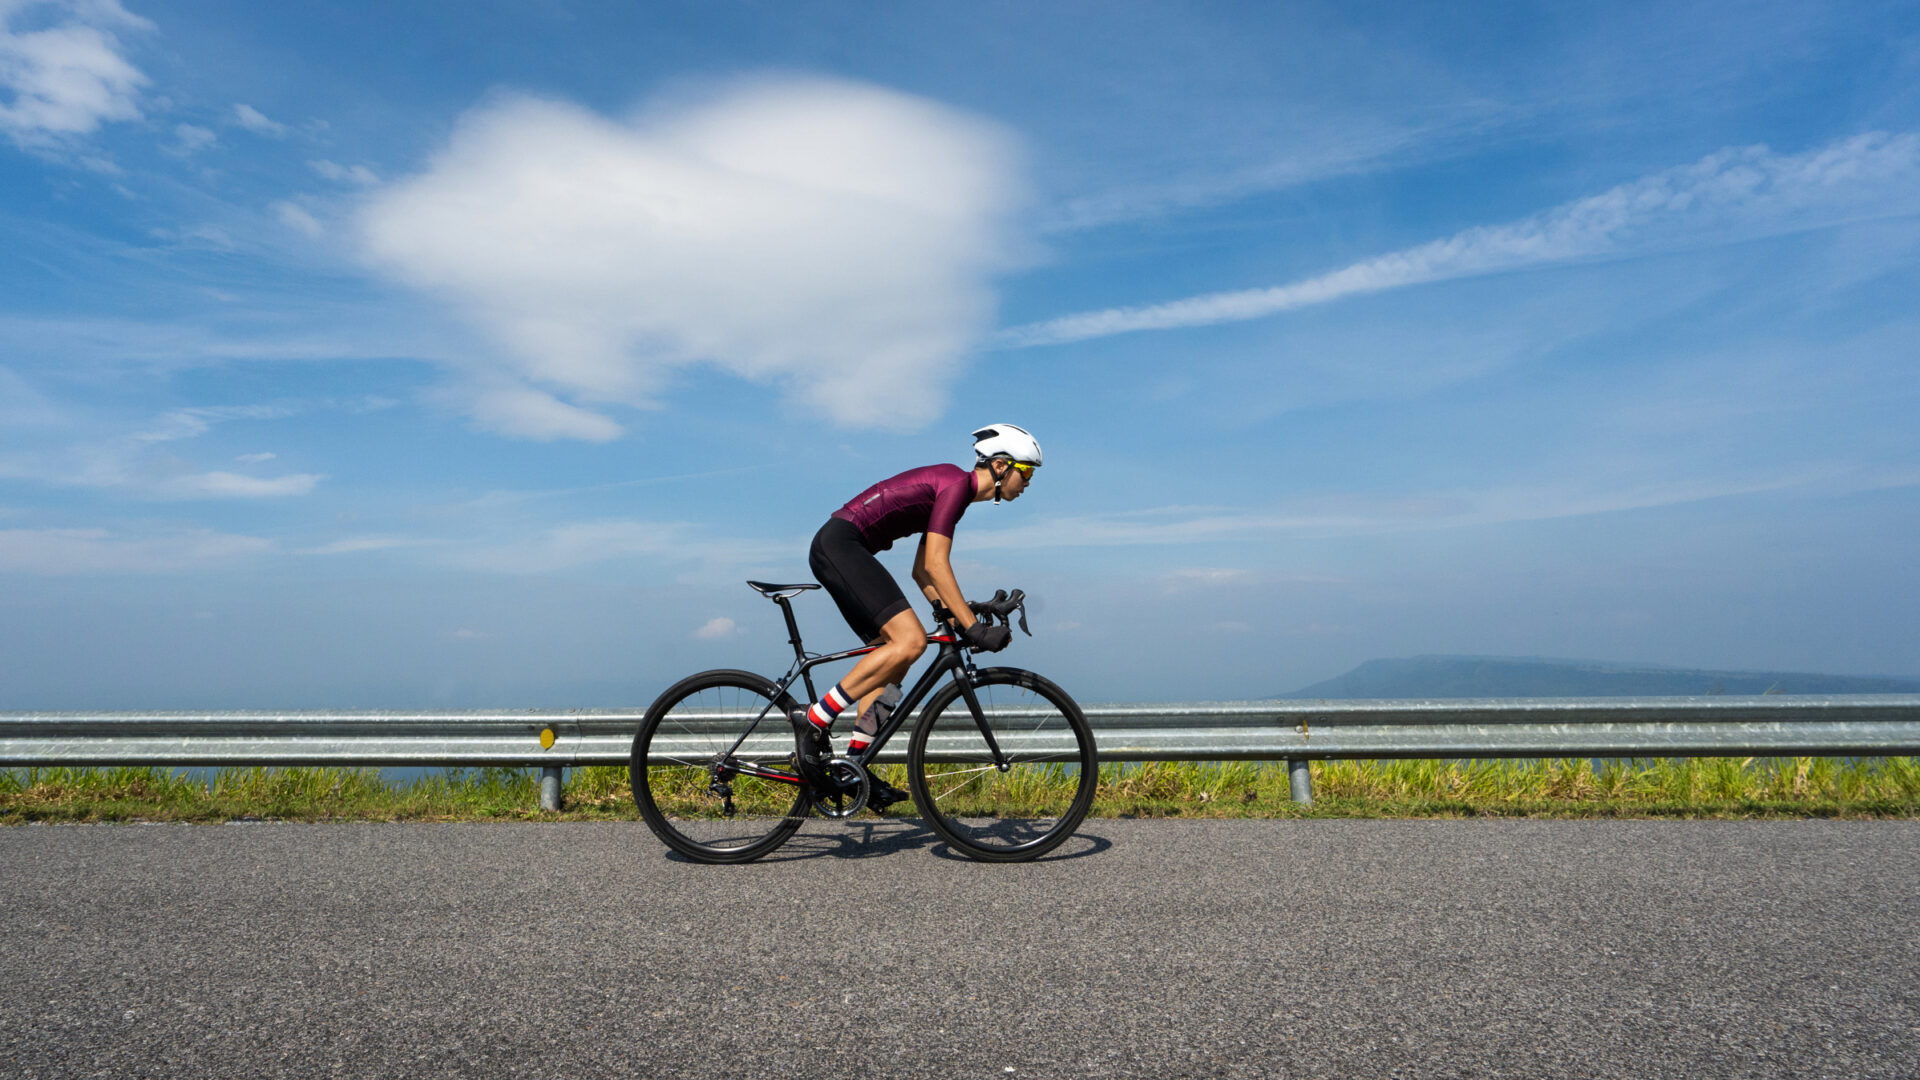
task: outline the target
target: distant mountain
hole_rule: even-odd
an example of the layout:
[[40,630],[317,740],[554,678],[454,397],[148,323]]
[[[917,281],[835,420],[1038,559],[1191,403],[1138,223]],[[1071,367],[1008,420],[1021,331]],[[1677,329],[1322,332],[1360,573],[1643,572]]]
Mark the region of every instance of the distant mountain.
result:
[[1287,698],[1458,698],[1489,697],[1583,697],[1689,695],[1920,693],[1920,680],[1799,673],[1695,670],[1538,658],[1451,656],[1419,656],[1410,658],[1370,660],[1340,676],[1280,696]]

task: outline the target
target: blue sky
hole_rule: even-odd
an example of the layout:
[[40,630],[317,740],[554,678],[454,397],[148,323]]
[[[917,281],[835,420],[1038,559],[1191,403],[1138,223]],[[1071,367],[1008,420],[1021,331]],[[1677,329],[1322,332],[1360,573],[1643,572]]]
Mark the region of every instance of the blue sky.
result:
[[[1912,537],[1919,523],[1920,13],[1910,4],[1276,5],[428,4],[333,6],[0,0],[0,708],[642,705],[676,675],[707,666],[780,666],[784,632],[744,578],[803,579],[806,541],[831,508],[892,471],[968,457],[968,431],[992,420],[1029,426],[1049,455],[1029,498],[971,509],[956,538],[956,570],[969,592],[1025,587],[1037,636],[1008,653],[1091,701],[1260,697],[1328,677],[1368,658],[1433,652],[1563,656],[1677,665],[1920,675]],[[816,646],[840,646],[847,633],[818,594],[799,609]]]

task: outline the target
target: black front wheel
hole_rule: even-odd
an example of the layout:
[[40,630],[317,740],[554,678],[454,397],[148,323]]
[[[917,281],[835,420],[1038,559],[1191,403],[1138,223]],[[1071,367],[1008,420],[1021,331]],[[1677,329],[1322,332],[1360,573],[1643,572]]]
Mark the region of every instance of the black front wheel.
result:
[[1031,672],[1010,667],[979,670],[973,689],[982,714],[976,719],[957,680],[937,691],[922,711],[910,745],[908,771],[913,798],[930,828],[962,854],[984,861],[1025,861],[1048,853],[1072,835],[1090,808],[1098,782],[1097,754],[1092,734],[1077,704],[1058,686]]
[[692,675],[666,690],[649,709],[636,736],[630,758],[630,777],[634,799],[644,820],[665,844],[689,858],[708,863],[744,863],[774,850],[802,826],[810,803],[796,776],[789,780],[756,775],[755,769],[792,777],[793,734],[787,715],[797,705],[773,683],[748,671],[716,670]]

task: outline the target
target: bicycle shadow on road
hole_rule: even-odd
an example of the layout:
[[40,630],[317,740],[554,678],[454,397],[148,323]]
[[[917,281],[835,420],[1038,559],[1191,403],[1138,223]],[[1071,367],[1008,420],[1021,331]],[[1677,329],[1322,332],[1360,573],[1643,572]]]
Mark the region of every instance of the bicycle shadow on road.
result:
[[[887,818],[846,823],[812,820],[780,848],[756,861],[773,862],[827,858],[842,859],[867,859],[925,850],[939,858],[963,862],[976,861],[954,851],[919,818]],[[1080,858],[1105,852],[1113,842],[1081,830],[1052,852],[1032,861],[1041,863]],[[667,857],[679,861],[692,861],[670,851]]]

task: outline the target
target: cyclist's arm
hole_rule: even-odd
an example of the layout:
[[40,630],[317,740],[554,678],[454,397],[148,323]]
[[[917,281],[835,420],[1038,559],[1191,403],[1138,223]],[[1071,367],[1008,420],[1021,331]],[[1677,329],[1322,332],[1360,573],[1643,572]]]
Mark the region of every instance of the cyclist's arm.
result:
[[951,537],[935,533],[926,533],[917,549],[913,569],[913,578],[929,600],[943,604],[953,615],[957,625],[963,630],[976,620],[965,600],[950,565]]

